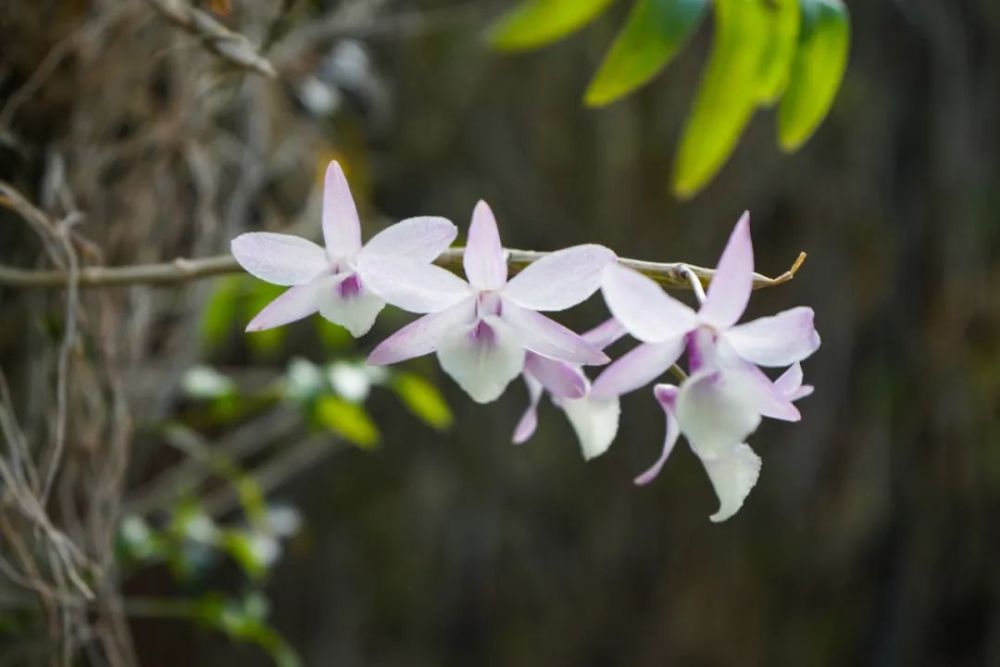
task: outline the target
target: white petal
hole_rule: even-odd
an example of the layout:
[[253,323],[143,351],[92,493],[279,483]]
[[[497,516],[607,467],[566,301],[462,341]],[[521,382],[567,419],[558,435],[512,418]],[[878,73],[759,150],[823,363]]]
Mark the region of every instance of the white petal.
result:
[[579,366],[553,359],[546,358],[532,352],[528,352],[525,361],[525,375],[538,382],[554,396],[569,398],[582,398],[587,392],[589,383]]
[[805,359],[820,347],[820,338],[814,327],[814,314],[812,309],[807,307],[797,307],[782,312],[774,316],[761,318],[731,328],[724,332],[725,338],[740,357],[752,363],[764,366],[785,366]]
[[626,335],[628,332],[620,322],[613,317],[580,335],[582,338],[596,347],[602,350],[616,342]]
[[506,253],[502,246],[495,218],[489,206],[483,201],[479,201],[474,209],[463,259],[463,264],[466,275],[470,283],[480,289],[491,290],[499,289],[506,283],[507,275]]
[[719,260],[707,293],[707,297],[699,312],[701,320],[721,330],[734,324],[742,315],[748,303],[752,289],[754,261],[750,230],[749,213],[745,212],[736,225]]
[[303,238],[291,235],[263,232],[241,234],[231,241],[231,252],[239,264],[252,275],[269,283],[288,286],[302,284],[310,281],[329,269],[329,263],[322,248],[316,244]]
[[604,453],[610,447],[617,433],[620,414],[619,398],[595,399],[590,396],[578,399],[554,399],[565,412],[578,438],[584,458],[590,460]]
[[665,432],[664,443],[661,450],[661,454],[651,467],[635,479],[636,485],[645,485],[657,477],[672,451],[678,439],[680,431],[675,413],[678,388],[672,385],[661,384],[654,387],[654,394],[665,414]]
[[326,171],[323,198],[323,207],[322,224],[327,253],[331,257],[353,257],[361,248],[361,237],[360,222],[354,201],[345,176],[339,164],[335,161],[331,161]]
[[331,289],[333,284],[333,276],[324,276],[309,283],[291,287],[271,302],[253,318],[246,328],[246,332],[260,331],[283,325],[306,317],[313,314],[318,310],[322,292]]
[[602,278],[602,290],[607,306],[616,319],[635,337],[644,342],[655,343],[674,339],[690,331],[696,324],[696,316],[692,309],[668,295],[651,279],[631,269],[614,264],[605,267]]
[[558,311],[567,309],[586,300],[599,288],[604,267],[615,260],[616,256],[610,249],[594,244],[586,244],[560,250],[550,254],[532,263],[507,283],[503,290],[503,295],[523,307],[537,311]]
[[469,299],[441,312],[425,315],[399,330],[377,346],[368,357],[367,363],[378,366],[392,364],[400,361],[425,355],[435,351],[445,338],[459,331],[466,331],[475,318],[475,298]]
[[425,262],[404,258],[363,253],[358,259],[358,271],[369,288],[388,303],[407,311],[417,313],[439,312],[456,304],[472,294],[470,286],[460,278],[444,269]]
[[511,302],[503,300],[501,318],[517,332],[525,348],[543,356],[572,363],[589,365],[606,363],[610,360],[604,353],[567,328],[541,314],[521,307]]
[[497,399],[511,381],[523,370],[525,350],[517,334],[497,316],[487,316],[471,328],[443,340],[437,352],[442,368],[478,403],[488,403]]
[[659,343],[643,343],[616,360],[603,371],[594,382],[590,394],[595,397],[604,398],[626,394],[648,384],[664,373],[682,354],[684,347],[684,337],[678,337],[670,341]]
[[366,254],[407,258],[416,261],[431,262],[452,244],[458,233],[457,227],[447,219],[440,217],[422,216],[403,220],[384,229],[369,240],[361,251],[362,255]]
[[704,370],[692,375],[682,383],[677,398],[677,417],[681,430],[687,438],[693,450],[702,458],[711,458],[723,455],[737,444],[744,441],[759,425],[761,418],[752,396],[748,392],[740,374],[721,371]]
[[378,314],[385,307],[385,302],[366,288],[362,280],[355,273],[344,273],[334,277],[332,288],[324,291],[320,294],[319,313],[328,320],[344,327],[355,337],[359,337],[367,333],[372,327]]
[[529,404],[517,425],[512,440],[513,444],[522,444],[528,440],[534,433],[537,427],[537,410],[540,399],[543,393],[543,388],[540,382],[539,382],[525,373],[524,378],[528,389],[529,397]]
[[761,464],[761,458],[745,443],[739,443],[728,452],[714,458],[701,458],[720,503],[719,511],[710,516],[710,520],[717,523],[729,519],[741,508],[745,499],[758,480]]

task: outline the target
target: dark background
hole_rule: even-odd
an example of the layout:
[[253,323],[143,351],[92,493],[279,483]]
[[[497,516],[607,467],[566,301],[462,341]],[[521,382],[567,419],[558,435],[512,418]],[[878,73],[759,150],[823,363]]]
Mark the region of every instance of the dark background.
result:
[[[384,435],[377,451],[340,449],[275,488],[273,498],[300,508],[305,524],[268,581],[273,623],[299,651],[306,665],[1000,665],[1000,529],[1000,224],[1000,5],[990,0],[849,1],[853,32],[848,74],[829,119],[799,153],[786,157],[775,147],[774,112],[759,111],[730,162],[708,188],[688,204],[673,199],[667,186],[673,155],[712,38],[709,21],[681,57],[652,85],[603,111],[583,108],[581,95],[628,8],[621,3],[582,33],[542,51],[510,57],[488,51],[480,32],[501,3],[464,5],[449,17],[445,3],[390,3],[382,12],[428,10],[430,19],[415,28],[346,31],[371,58],[362,84],[340,84],[344,102],[333,116],[315,116],[295,92],[306,76],[324,77],[322,59],[344,36],[271,52],[287,75],[280,83],[231,72],[212,84],[213,59],[192,41],[181,39],[142,3],[31,3],[9,8],[0,47],[5,95],[19,87],[58,40],[116,10],[127,16],[83,45],[8,121],[27,150],[6,150],[1,175],[28,192],[40,192],[53,150],[63,156],[71,188],[88,216],[81,229],[104,249],[107,263],[124,264],[221,253],[240,230],[284,227],[301,209],[319,164],[334,152],[349,164],[356,198],[393,219],[423,213],[446,215],[464,229],[477,198],[491,202],[507,246],[546,250],[589,241],[608,245],[624,257],[713,265],[738,214],[751,210],[758,271],[778,275],[802,249],[810,256],[794,282],[755,294],[748,317],[802,304],[813,306],[824,345],[804,366],[816,394],[802,403],[801,424],[765,423],[751,442],[764,460],[760,481],[737,517],[719,526],[708,521],[716,502],[700,463],[683,445],[653,485],[637,489],[630,480],[656,457],[663,436],[662,414],[647,390],[625,397],[619,437],[607,455],[585,464],[564,416],[545,404],[536,437],[518,449],[508,443],[527,396],[519,382],[492,406],[475,405],[427,358],[411,365],[438,381],[457,415],[453,428],[442,435],[418,424],[389,397],[375,396],[369,406]],[[105,293],[121,329],[116,359],[129,381],[133,484],[159,459],[143,429],[175,412],[177,373],[199,359],[247,373],[280,373],[289,357],[325,358],[306,324],[293,325],[286,347],[266,361],[254,360],[237,332],[225,350],[205,351],[188,333],[206,297],[207,282],[168,289],[129,288]],[[265,664],[262,654],[177,621],[145,619],[131,625],[142,665]],[[0,290],[0,363],[27,398],[39,368],[29,323],[48,307],[58,314],[58,294]],[[231,23],[260,43],[279,3],[235,1]],[[0,232],[4,263],[24,265],[39,258],[38,242],[8,222]],[[126,579],[125,592],[172,591],[168,575],[153,572]],[[407,317],[385,314],[355,349],[364,354]],[[605,316],[597,298],[564,320],[582,329]],[[285,18],[293,30],[317,19],[320,7],[306,2]]]

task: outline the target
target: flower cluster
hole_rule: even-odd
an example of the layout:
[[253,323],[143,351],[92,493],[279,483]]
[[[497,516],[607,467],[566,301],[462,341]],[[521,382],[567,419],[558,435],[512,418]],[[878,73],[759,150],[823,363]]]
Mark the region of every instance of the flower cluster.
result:
[[[357,212],[341,167],[332,161],[326,173],[323,215],[325,249],[307,240],[283,234],[249,232],[234,239],[231,252],[252,276],[290,288],[253,318],[246,330],[262,330],[298,320],[317,312],[358,336],[368,333],[386,303],[422,316],[377,345],[367,362],[378,367],[435,352],[444,371],[478,403],[496,401],[515,377],[522,376],[528,388],[529,406],[514,431],[515,444],[528,440],[537,426],[537,409],[543,393],[567,415],[587,460],[605,452],[617,436],[620,396],[649,384],[672,368],[683,379],[679,385],[655,384],[653,392],[666,416],[666,436],[660,458],[635,481],[643,485],[657,476],[681,433],[703,464],[721,504],[712,521],[723,521],[736,513],[758,478],[761,460],[746,442],[764,417],[788,421],[801,419],[794,402],[812,392],[812,386],[803,385],[800,363],[820,346],[811,308],[800,307],[738,325],[753,288],[753,252],[747,213],[736,224],[706,293],[692,273],[692,287],[701,305],[697,311],[668,295],[651,279],[620,264],[614,252],[600,245],[580,245],[547,254],[509,279],[507,258],[491,208],[481,200],[474,209],[463,256],[465,280],[432,263],[457,237],[457,227],[442,217],[416,217],[396,223],[362,244]],[[600,289],[612,318],[581,336],[544,315],[580,304]],[[582,368],[610,363],[604,349],[628,334],[640,344],[609,365],[591,382]],[[770,380],[761,367],[787,367],[778,380]],[[688,375],[675,365],[686,351]]]

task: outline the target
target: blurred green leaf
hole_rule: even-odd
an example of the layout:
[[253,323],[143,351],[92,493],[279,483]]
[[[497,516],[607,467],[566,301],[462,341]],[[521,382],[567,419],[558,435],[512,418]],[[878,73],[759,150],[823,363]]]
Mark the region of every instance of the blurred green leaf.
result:
[[206,595],[197,602],[194,617],[204,626],[222,633],[234,640],[256,644],[269,653],[277,667],[298,667],[302,664],[295,652],[279,634],[266,623],[268,608],[267,600],[260,594],[255,592],[247,596],[242,600],[233,600],[216,593]]
[[799,0],[771,0],[763,5],[771,14],[769,25],[770,36],[767,43],[767,47],[763,55],[759,72],[758,87],[759,99],[761,103],[769,106],[777,102],[786,88],[797,47],[800,25],[800,9]]
[[697,28],[708,5],[708,0],[637,0],[630,12],[626,23],[591,82],[585,95],[585,103],[590,106],[603,106],[620,98],[646,83],[668,64]]
[[715,0],[715,33],[713,50],[682,137],[675,164],[674,189],[679,198],[690,198],[706,185],[717,173],[734,149],[757,104],[759,69],[771,35],[769,28],[770,11],[761,0]]
[[788,86],[779,106],[778,119],[779,143],[783,150],[791,152],[800,147],[813,133],[828,113],[841,83],[846,67],[849,53],[850,31],[848,12],[841,0],[800,0],[802,17],[798,48],[792,67]]
[[244,276],[229,276],[217,280],[207,300],[201,315],[199,329],[202,342],[205,347],[210,349],[216,347],[223,342],[237,320],[238,312],[238,303],[242,296],[243,288],[246,284]]
[[399,373],[392,379],[392,387],[408,409],[417,417],[433,428],[441,430],[450,427],[453,421],[453,414],[437,387],[427,380],[417,375],[406,373]]
[[354,338],[347,329],[328,320],[322,317],[315,317],[317,332],[322,343],[332,350],[341,350],[349,347],[352,345]]
[[251,580],[257,581],[263,578],[277,558],[280,547],[275,539],[269,536],[248,530],[227,530],[221,540],[222,547]]
[[356,446],[365,449],[371,448],[378,442],[380,435],[376,426],[362,406],[332,395],[326,395],[318,398],[315,404],[314,411],[316,420],[322,425]]
[[526,0],[495,21],[489,31],[489,39],[494,47],[508,51],[527,50],[543,46],[567,36],[593,20],[609,5],[611,0]]

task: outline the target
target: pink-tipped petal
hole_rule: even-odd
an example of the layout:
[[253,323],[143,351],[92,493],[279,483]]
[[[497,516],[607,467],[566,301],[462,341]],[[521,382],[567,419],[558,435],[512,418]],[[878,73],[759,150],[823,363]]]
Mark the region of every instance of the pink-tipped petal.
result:
[[674,339],[686,333],[696,325],[696,315],[689,307],[666,294],[655,282],[633,270],[615,264],[606,267],[603,273],[602,289],[607,306],[616,319],[636,338],[646,343],[656,343]]
[[256,315],[246,327],[247,332],[260,331],[273,328],[302,319],[318,311],[322,291],[332,289],[333,281],[333,276],[324,276],[308,283],[291,287],[271,302]]
[[581,398],[587,393],[588,382],[579,367],[565,362],[540,356],[529,351],[526,356],[525,363],[525,374],[530,376],[537,381],[554,396],[569,398]]
[[463,264],[466,276],[471,284],[480,289],[487,290],[499,289],[506,283],[507,273],[506,254],[502,246],[495,218],[490,208],[484,201],[480,200],[474,209],[463,259]]
[[560,324],[537,312],[523,308],[504,299],[502,303],[501,318],[517,332],[525,348],[542,356],[577,364],[592,365],[608,363],[609,358],[597,348],[584,340],[577,334]]
[[820,338],[814,327],[814,314],[812,309],[807,307],[795,307],[773,316],[760,318],[728,329],[724,334],[728,343],[740,357],[752,363],[767,367],[785,366],[803,360],[815,352],[820,347]]
[[354,200],[345,175],[338,162],[334,160],[330,162],[326,171],[323,198],[322,226],[327,253],[331,257],[352,257],[362,248],[360,222]]
[[622,356],[604,370],[593,383],[590,393],[593,397],[604,398],[626,394],[648,384],[664,373],[682,354],[684,347],[684,337],[678,337],[670,341],[659,343],[643,343]]
[[717,523],[727,520],[737,513],[742,506],[746,498],[758,480],[761,466],[761,458],[745,443],[740,443],[723,456],[711,459],[701,459],[720,503],[719,509],[709,517],[712,522]]
[[436,350],[444,338],[458,331],[467,329],[473,321],[475,312],[475,300],[470,298],[444,311],[424,316],[399,330],[378,345],[368,357],[367,363],[377,366],[386,365],[428,354]]
[[263,232],[255,232],[238,235],[231,243],[231,252],[239,264],[252,275],[269,283],[287,286],[305,284],[329,269],[328,261],[322,248],[316,244],[303,238],[291,235]]
[[323,290],[320,294],[319,303],[319,312],[324,318],[345,328],[356,338],[366,334],[372,327],[378,315],[385,306],[385,302],[366,288],[360,277],[353,273],[344,273],[334,277],[332,289]]
[[580,335],[582,338],[596,347],[602,350],[616,342],[628,333],[624,326],[614,318],[609,318],[604,322],[589,330]]
[[503,291],[505,297],[526,308],[537,311],[561,311],[585,301],[600,287],[602,270],[610,263],[615,261],[616,256],[610,249],[594,244],[586,244],[563,249],[550,254],[532,263],[509,281]]
[[745,212],[736,225],[721,256],[708,289],[707,297],[699,312],[701,320],[715,327],[723,329],[732,325],[739,320],[746,308],[752,288],[752,276],[754,268],[754,260],[750,229],[749,213]]
[[635,484],[640,485],[647,484],[657,477],[670,455],[678,439],[680,432],[679,426],[675,414],[676,400],[678,389],[675,385],[659,384],[654,387],[654,395],[665,413],[665,436],[663,445],[660,455],[652,466],[634,480]]
[[358,260],[358,272],[371,291],[390,304],[407,311],[417,313],[440,312],[469,297],[472,293],[469,284],[446,270],[431,264],[406,258],[385,256],[363,253]]
[[512,443],[516,445],[522,444],[528,440],[534,433],[537,427],[537,410],[543,391],[542,385],[536,380],[525,374],[524,378],[528,389],[529,397],[529,403],[524,413],[518,423],[512,438]]
[[370,239],[361,251],[361,255],[371,255],[406,258],[418,262],[430,262],[437,258],[456,238],[458,231],[456,226],[448,220],[441,217],[423,216],[403,220],[386,228]]
[[437,355],[443,370],[465,390],[473,400],[479,403],[488,403],[497,399],[513,379],[523,371],[525,353],[524,348],[516,332],[497,316],[487,316],[466,330],[457,332],[445,338],[438,348]]
[[617,397],[606,399],[595,399],[588,396],[580,399],[554,399],[566,415],[578,439],[585,460],[590,460],[606,452],[616,437],[620,418],[620,405]]

